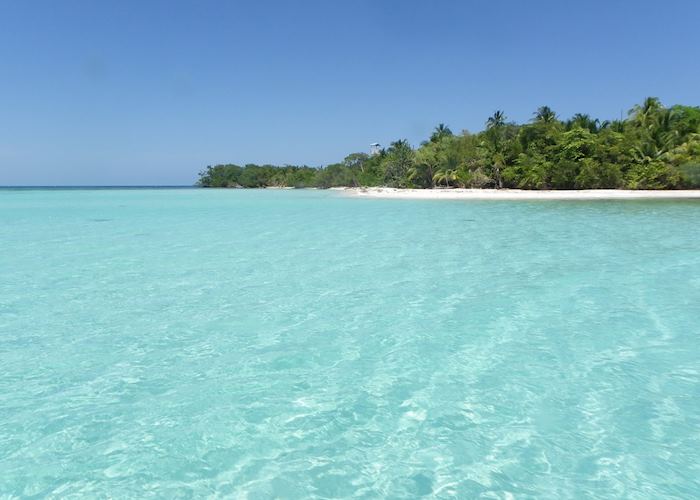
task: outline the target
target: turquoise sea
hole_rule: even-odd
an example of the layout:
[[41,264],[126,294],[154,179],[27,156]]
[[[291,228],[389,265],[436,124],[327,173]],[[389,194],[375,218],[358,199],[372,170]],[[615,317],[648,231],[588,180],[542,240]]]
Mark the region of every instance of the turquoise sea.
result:
[[0,498],[348,498],[700,498],[700,201],[416,201],[349,198],[335,192],[170,189],[94,190],[5,190],[0,190]]

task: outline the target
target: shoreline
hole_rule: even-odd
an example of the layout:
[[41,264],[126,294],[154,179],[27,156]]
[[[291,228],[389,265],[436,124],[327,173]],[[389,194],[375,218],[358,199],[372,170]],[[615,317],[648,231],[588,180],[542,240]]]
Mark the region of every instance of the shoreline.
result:
[[378,187],[369,187],[365,188],[331,188],[349,196],[356,197],[390,199],[460,200],[603,200],[680,199],[700,199],[700,190],[636,190],[612,189],[586,190],[529,190],[507,189],[469,189],[463,188],[441,189],[421,189]]

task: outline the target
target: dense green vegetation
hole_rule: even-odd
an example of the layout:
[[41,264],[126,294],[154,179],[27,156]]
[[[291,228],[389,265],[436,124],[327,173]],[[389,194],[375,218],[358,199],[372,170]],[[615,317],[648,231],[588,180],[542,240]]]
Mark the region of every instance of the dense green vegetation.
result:
[[484,131],[474,134],[465,131],[457,136],[443,124],[436,127],[430,138],[415,149],[405,140],[398,140],[377,154],[352,153],[341,162],[322,168],[303,166],[215,165],[200,173],[199,185],[206,187],[284,187],[387,186],[421,188],[448,187],[545,189],[588,189],[611,188],[646,189],[671,189],[700,186],[700,108],[678,105],[665,108],[657,98],[646,98],[643,103],[631,109],[627,119],[601,122],[585,114],[577,114],[563,121],[546,105],[538,109],[530,123],[520,125],[508,121],[502,110],[487,119]]

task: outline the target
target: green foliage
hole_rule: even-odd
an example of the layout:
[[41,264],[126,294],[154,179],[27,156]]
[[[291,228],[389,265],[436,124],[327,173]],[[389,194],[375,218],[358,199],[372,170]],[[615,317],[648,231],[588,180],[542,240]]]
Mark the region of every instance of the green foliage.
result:
[[411,183],[409,177],[414,166],[415,158],[415,153],[406,140],[399,140],[392,143],[384,159],[384,181],[387,186],[403,188],[404,187],[409,187]]
[[353,186],[357,185],[352,169],[341,163],[342,164],[334,164],[330,165],[325,168],[318,171],[316,177],[315,185],[318,187],[325,188],[345,186]]
[[433,143],[438,142],[447,137],[453,136],[453,134],[449,127],[442,123],[441,123],[437,126],[436,126],[430,138],[430,142]]
[[409,171],[409,179],[413,187],[431,188],[441,181],[446,186],[455,185],[457,178],[456,172],[459,162],[459,153],[455,150],[456,138],[450,133],[429,142],[425,144],[415,152],[413,159],[413,165]]
[[510,186],[522,189],[544,189],[548,188],[548,175],[552,168],[552,163],[546,159],[546,157],[535,149],[531,149],[526,153],[521,153],[513,166],[509,167],[504,170],[504,179]]
[[608,163],[602,163],[592,158],[584,158],[581,162],[581,168],[575,180],[575,189],[613,189],[621,187],[623,181],[623,177],[620,166]]
[[261,166],[253,164],[249,164],[244,167],[231,164],[210,166],[200,174],[198,185],[204,187],[222,187],[226,188],[236,187],[245,188],[280,187],[286,186],[293,187],[313,187],[318,169],[304,166],[291,166],[277,167],[270,165]]
[[688,186],[694,188],[700,188],[700,162],[698,163],[690,163],[681,165],[679,169],[683,178],[684,184]]
[[680,105],[665,107],[658,98],[650,97],[631,109],[625,120],[602,121],[580,112],[563,122],[548,105],[538,108],[530,123],[519,125],[508,121],[503,111],[497,111],[487,119],[484,130],[473,135],[467,132],[455,135],[445,123],[435,127],[428,140],[415,149],[405,140],[398,140],[377,154],[352,153],[341,162],[324,167],[253,165],[240,166],[231,164],[211,166],[200,172],[198,184],[205,187],[264,187],[277,186],[326,188],[340,186],[385,186],[422,188],[447,187],[546,189],[599,189],[603,188],[672,189],[683,187],[700,187],[700,108]]
[[534,117],[533,121],[536,123],[545,124],[549,124],[557,122],[557,117],[553,110],[547,106],[542,106],[534,113]]
[[628,174],[627,185],[628,189],[646,189],[653,190],[678,188],[682,183],[682,178],[679,170],[672,167],[659,161],[651,161],[634,165]]
[[224,165],[208,166],[205,171],[200,172],[198,184],[203,187],[236,187],[240,185],[238,181],[239,178],[243,169],[240,166],[231,164]]
[[576,113],[571,119],[565,122],[565,129],[570,130],[577,128],[587,130],[592,133],[597,133],[600,129],[609,126],[608,121],[601,124],[599,119],[593,119],[587,114]]

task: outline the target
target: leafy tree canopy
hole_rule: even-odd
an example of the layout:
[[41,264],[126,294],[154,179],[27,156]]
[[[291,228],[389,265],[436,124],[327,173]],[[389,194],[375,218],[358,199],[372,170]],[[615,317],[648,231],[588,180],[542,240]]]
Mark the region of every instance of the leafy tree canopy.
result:
[[562,121],[548,105],[538,108],[530,122],[520,125],[508,121],[505,113],[499,109],[486,119],[484,130],[475,134],[466,131],[456,135],[443,122],[437,125],[428,139],[415,149],[405,140],[398,140],[373,155],[360,152],[350,154],[341,161],[323,168],[289,165],[283,166],[222,164],[208,167],[199,174],[199,185],[205,187],[238,187],[251,188],[281,186],[294,187],[385,186],[422,188],[475,187],[538,189],[597,189],[601,188],[668,189],[700,186],[700,107],[680,105],[665,107],[658,98],[648,97],[630,110],[625,120],[602,121],[582,112]]

